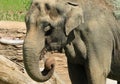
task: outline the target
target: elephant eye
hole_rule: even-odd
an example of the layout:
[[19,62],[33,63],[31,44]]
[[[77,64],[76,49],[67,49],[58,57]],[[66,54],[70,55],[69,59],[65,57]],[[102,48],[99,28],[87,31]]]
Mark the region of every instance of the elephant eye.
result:
[[51,28],[52,27],[48,26],[43,29],[45,32],[46,32],[50,30]]
[[55,29],[51,26],[49,26],[44,29],[45,33],[45,36],[49,36],[53,31]]

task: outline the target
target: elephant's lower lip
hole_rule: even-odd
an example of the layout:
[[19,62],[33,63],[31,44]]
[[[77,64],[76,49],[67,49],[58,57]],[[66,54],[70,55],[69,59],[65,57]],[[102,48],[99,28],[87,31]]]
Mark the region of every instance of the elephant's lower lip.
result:
[[47,49],[45,48],[44,47],[40,53],[40,55],[39,59],[42,60],[42,57],[43,59],[46,53],[47,53]]
[[44,57],[47,52],[52,52],[50,53],[56,52],[60,52],[60,54],[62,49],[64,49],[59,45],[57,48],[49,46],[44,47],[40,53],[40,55],[39,59],[42,60],[44,58],[46,57]]
[[59,52],[59,50],[51,50],[49,51],[46,46],[45,48],[43,48],[40,54],[39,60],[41,60],[46,61],[44,60],[45,56],[45,55],[48,51],[52,53],[55,52]]
[[59,52],[62,48],[62,46],[60,45],[58,46],[49,46],[47,47],[47,51],[51,52],[54,51],[55,52]]

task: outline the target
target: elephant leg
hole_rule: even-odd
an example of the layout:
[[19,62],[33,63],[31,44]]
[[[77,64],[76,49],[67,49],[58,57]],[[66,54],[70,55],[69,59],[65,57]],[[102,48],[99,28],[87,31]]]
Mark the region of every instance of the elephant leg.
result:
[[89,61],[89,65],[87,66],[88,70],[87,68],[88,71],[87,72],[88,74],[87,73],[88,77],[89,84],[106,84],[106,73],[102,70],[104,70],[102,66],[102,69],[99,63],[94,61],[95,62],[90,63]]
[[117,84],[120,84],[120,81],[117,81]]
[[73,64],[68,62],[68,68],[69,76],[71,80],[71,83],[74,84],[88,84],[87,77],[84,67],[85,66],[82,66],[78,64]]

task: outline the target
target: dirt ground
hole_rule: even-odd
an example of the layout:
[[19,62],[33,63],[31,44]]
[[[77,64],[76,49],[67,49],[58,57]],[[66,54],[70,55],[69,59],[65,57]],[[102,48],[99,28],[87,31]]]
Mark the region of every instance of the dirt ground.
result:
[[[26,31],[25,27],[25,23],[23,22],[16,22],[4,21],[0,21],[0,38],[15,39],[22,39],[20,40],[24,39]],[[0,43],[0,55],[3,55],[9,59],[15,62],[19,65],[20,70],[22,71],[23,67],[24,67],[23,65],[22,50],[22,45],[8,45]],[[67,68],[67,63],[66,63],[67,61],[65,56],[63,52],[62,54],[60,53],[47,53],[46,56],[53,56],[55,58],[56,62],[55,73],[57,73],[57,74],[61,80],[64,80],[62,81],[66,84],[71,84],[69,78]],[[116,81],[112,82],[114,81],[109,80],[108,79],[107,84],[116,84]]]

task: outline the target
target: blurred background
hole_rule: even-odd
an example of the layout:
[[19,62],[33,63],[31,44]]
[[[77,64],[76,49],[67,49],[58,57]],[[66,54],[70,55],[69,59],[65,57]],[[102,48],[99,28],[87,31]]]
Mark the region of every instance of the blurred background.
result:
[[4,20],[19,21],[24,21],[24,15],[25,17],[26,11],[27,11],[32,0],[0,0],[0,20]]
[[[26,12],[29,8],[30,4],[32,0],[0,0],[0,20],[4,20],[19,21],[24,21],[24,17],[26,13]],[[114,6],[114,10],[113,11],[116,17],[119,18],[120,18],[120,0],[106,0],[106,2],[113,6]]]

